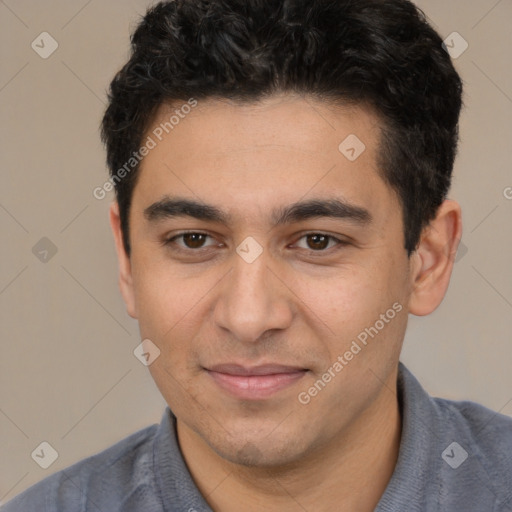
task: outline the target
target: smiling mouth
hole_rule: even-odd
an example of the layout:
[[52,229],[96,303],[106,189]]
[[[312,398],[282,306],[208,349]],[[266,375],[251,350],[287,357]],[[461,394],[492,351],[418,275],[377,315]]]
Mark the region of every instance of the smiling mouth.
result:
[[302,378],[308,370],[303,368],[291,366],[271,364],[252,367],[247,367],[236,364],[223,364],[204,369],[210,376],[217,386],[229,394],[239,399],[252,400],[260,400],[270,397],[276,393],[289,387]]

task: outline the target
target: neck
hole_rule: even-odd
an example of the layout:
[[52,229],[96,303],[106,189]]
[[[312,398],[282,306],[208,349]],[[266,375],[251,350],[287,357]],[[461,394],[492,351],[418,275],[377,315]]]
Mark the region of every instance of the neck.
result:
[[242,502],[244,511],[253,512],[264,510],[271,512],[288,512],[306,510],[322,512],[330,510],[372,512],[377,505],[391,477],[397,461],[401,432],[401,421],[398,401],[395,393],[396,385],[396,371],[382,389],[376,401],[329,443],[317,449],[294,464],[283,467],[263,468],[242,466],[226,460],[213,451],[198,434],[178,420],[177,428],[180,447],[193,479],[212,509],[217,512],[238,512]]

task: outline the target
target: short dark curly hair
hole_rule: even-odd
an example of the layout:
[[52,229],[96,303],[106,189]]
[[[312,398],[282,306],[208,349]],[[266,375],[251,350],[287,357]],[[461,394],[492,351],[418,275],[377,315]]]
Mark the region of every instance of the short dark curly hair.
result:
[[423,229],[435,216],[449,189],[458,140],[458,123],[462,102],[462,82],[436,31],[429,25],[423,12],[408,0],[175,0],[158,3],[149,9],[131,36],[131,54],[129,60],[115,76],[110,86],[107,108],[102,121],[101,134],[107,153],[107,162],[119,205],[124,248],[130,254],[128,217],[133,190],[137,180],[138,164],[121,179],[116,174],[140,147],[159,107],[164,103],[190,99],[227,98],[240,103],[256,102],[273,94],[291,92],[334,103],[369,106],[377,115],[381,129],[377,163],[381,177],[397,192],[402,208],[405,248],[410,256],[417,246]]

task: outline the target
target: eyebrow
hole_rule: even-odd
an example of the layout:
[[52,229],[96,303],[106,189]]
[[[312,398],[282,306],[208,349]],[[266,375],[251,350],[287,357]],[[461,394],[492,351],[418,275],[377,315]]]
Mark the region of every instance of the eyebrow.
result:
[[[274,226],[295,223],[314,218],[331,218],[348,220],[361,225],[369,225],[373,220],[372,215],[367,209],[350,203],[342,199],[333,198],[329,199],[314,199],[295,203],[275,209],[271,215],[271,220]],[[190,217],[201,220],[219,223],[226,225],[232,220],[232,216],[213,205],[206,204],[195,200],[180,198],[172,198],[167,196],[144,209],[144,217],[149,221],[156,221],[179,217]]]

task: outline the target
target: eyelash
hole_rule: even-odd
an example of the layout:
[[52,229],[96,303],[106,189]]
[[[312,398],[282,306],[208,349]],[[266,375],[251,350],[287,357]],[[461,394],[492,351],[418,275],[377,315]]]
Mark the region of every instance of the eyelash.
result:
[[[170,248],[175,251],[189,254],[194,253],[199,253],[202,251],[207,250],[211,246],[201,247],[196,249],[183,247],[174,244],[176,240],[186,235],[190,234],[203,235],[210,238],[215,238],[206,233],[197,231],[186,231],[175,235],[163,241],[163,245]],[[330,249],[334,249],[349,245],[350,243],[328,234],[320,232],[309,232],[302,235],[297,241],[312,235],[318,235],[326,237],[331,241],[337,242],[335,246],[329,248],[316,250],[310,249],[301,249],[313,254],[320,254],[328,252]]]

